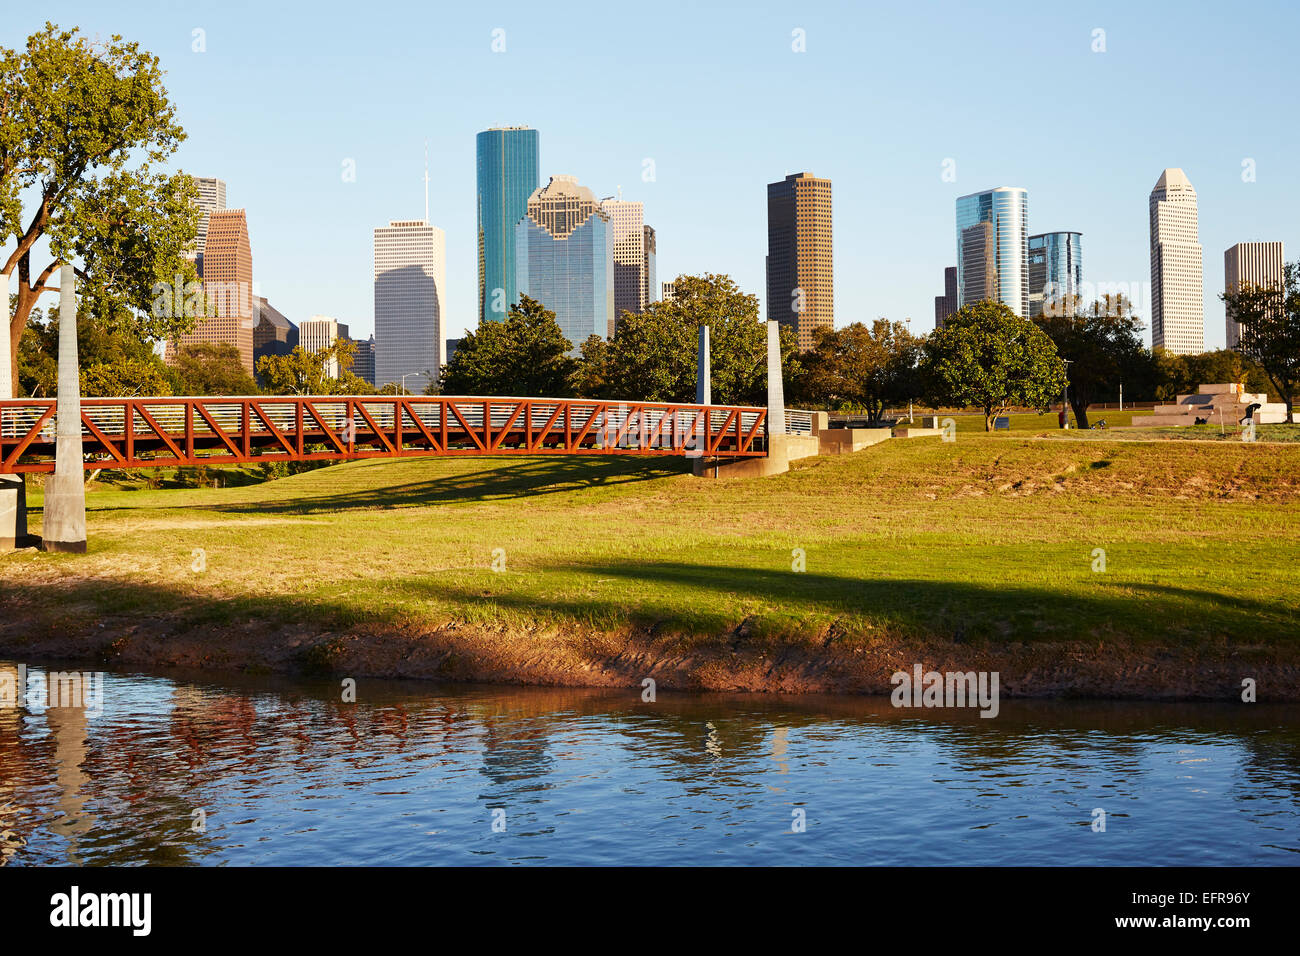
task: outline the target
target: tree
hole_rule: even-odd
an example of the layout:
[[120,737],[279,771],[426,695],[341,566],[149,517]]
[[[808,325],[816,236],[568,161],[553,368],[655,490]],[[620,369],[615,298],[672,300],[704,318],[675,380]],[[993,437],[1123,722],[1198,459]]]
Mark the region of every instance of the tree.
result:
[[609,381],[612,373],[612,350],[609,342],[601,336],[593,334],[580,345],[580,355],[571,380],[572,391],[575,397],[592,398],[611,398]]
[[1141,323],[1132,313],[1131,303],[1124,297],[1107,295],[1087,308],[1066,308],[1050,309],[1034,320],[1052,341],[1062,359],[1068,362],[1069,400],[1080,428],[1088,428],[1088,406],[1118,392],[1119,383],[1131,372],[1130,382],[1145,358]]
[[805,370],[798,388],[799,397],[819,407],[834,408],[843,405],[853,405],[864,409],[872,420],[879,420],[888,405],[905,403],[922,395],[917,373],[923,340],[911,335],[903,323],[877,319],[870,328],[861,323],[854,323],[838,330],[826,329],[818,334],[813,349],[803,357]]
[[564,336],[552,312],[539,302],[522,294],[519,303],[510,309],[503,321],[481,321],[476,331],[467,333],[442,371],[440,382],[441,393],[447,395],[503,395],[525,397],[566,397],[571,394],[570,381],[577,363],[569,355],[574,346]]
[[[351,372],[357,344],[349,339],[338,338],[330,345],[314,352],[309,352],[297,345],[288,355],[265,355],[257,361],[257,372],[269,393],[280,395],[366,394],[375,392],[373,388]],[[337,365],[338,376],[332,376],[329,372]]]
[[[766,405],[767,353],[766,327],[759,319],[758,298],[742,292],[727,275],[707,274],[703,276],[678,276],[673,301],[652,303],[642,314],[625,313],[610,343],[603,372],[604,397],[657,402],[691,402],[695,399],[699,327],[710,326],[711,399],[716,404]],[[789,328],[781,328],[782,372],[788,381],[797,374],[799,363],[795,336]]]
[[196,342],[180,346],[177,351],[174,364],[169,370],[174,394],[188,396],[219,395],[252,395],[258,392],[256,384],[243,365],[238,348],[230,343]]
[[937,405],[976,406],[984,412],[986,431],[992,431],[994,419],[1016,406],[1047,407],[1061,393],[1065,378],[1064,365],[1049,337],[1031,321],[1018,317],[1006,304],[985,300],[965,307],[949,318],[944,328],[935,330],[925,344],[922,370]]
[[[169,371],[150,344],[113,323],[88,315],[86,302],[79,302],[78,335],[78,351],[81,393],[86,397],[161,395],[171,394]],[[57,394],[58,310],[47,316],[40,308],[34,308],[28,316],[28,330],[22,340],[18,358],[18,386],[21,391],[34,397],[52,397]]]
[[1250,284],[1223,295],[1228,317],[1241,325],[1240,339],[1236,349],[1263,369],[1275,387],[1282,402],[1286,405],[1287,423],[1294,424],[1293,404],[1300,381],[1300,261],[1285,265],[1283,282],[1266,287]]
[[[159,287],[188,286],[196,280],[193,265],[184,256],[196,237],[199,218],[193,182],[182,173],[164,174],[153,169],[172,154],[185,136],[164,88],[158,58],[115,35],[105,43],[48,24],[28,39],[25,51],[0,48],[0,276],[18,275],[17,302],[8,324],[16,375],[22,336],[39,295],[55,288],[49,281],[61,264],[78,263],[79,293],[90,314],[155,341],[191,330],[196,319],[182,308],[156,308]],[[48,244],[49,262],[32,263],[39,241]],[[37,199],[25,217],[21,196],[30,190]]]

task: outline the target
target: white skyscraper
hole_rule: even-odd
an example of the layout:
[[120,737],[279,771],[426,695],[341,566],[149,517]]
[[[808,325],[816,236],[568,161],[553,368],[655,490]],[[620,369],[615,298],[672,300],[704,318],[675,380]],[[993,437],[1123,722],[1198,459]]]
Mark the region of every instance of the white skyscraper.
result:
[[[1262,287],[1285,286],[1284,261],[1284,244],[1280,241],[1268,242],[1248,242],[1236,244],[1225,251],[1225,293],[1236,293],[1242,285],[1253,285]],[[1232,348],[1240,344],[1241,326],[1225,311],[1225,330],[1227,347]]]
[[1168,168],[1163,171],[1149,197],[1152,300],[1152,346],[1164,348],[1173,354],[1196,354],[1204,351],[1203,264],[1202,248],[1198,240],[1197,194],[1181,168]]
[[613,249],[614,277],[614,313],[616,324],[624,311],[640,314],[654,299],[654,250],[646,245],[653,242],[654,231],[645,229],[643,218],[643,203],[611,198],[601,203],[609,218]]
[[202,277],[202,258],[205,248],[210,215],[214,212],[226,210],[226,183],[222,179],[207,177],[191,177],[198,190],[198,204],[201,214],[196,240],[194,256],[198,272]]
[[446,277],[445,232],[424,220],[394,221],[374,231],[375,382],[377,386],[405,381],[407,392],[422,394],[430,381],[436,379],[445,360],[445,293]]
[[[331,317],[322,315],[313,315],[310,319],[302,322],[299,327],[299,343],[304,350],[310,353],[317,352],[330,347],[341,338],[345,339],[349,338],[348,326]],[[325,372],[331,379],[339,378],[340,370],[337,359],[330,359],[326,366]]]

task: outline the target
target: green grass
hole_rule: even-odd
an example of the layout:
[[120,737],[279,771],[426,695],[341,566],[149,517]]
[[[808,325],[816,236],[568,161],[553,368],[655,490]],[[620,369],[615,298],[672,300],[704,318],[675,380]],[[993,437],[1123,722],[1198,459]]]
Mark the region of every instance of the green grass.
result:
[[[966,640],[1020,642],[1067,639],[1296,645],[1300,554],[1300,447],[1272,445],[1041,441],[1022,435],[962,433],[958,441],[894,440],[854,455],[804,460],[783,477],[746,480],[695,479],[678,459],[554,457],[353,462],[259,485],[194,490],[93,488],[88,496],[89,555],[22,552],[0,557],[0,613],[33,633],[93,633],[99,621],[134,616],[177,629],[204,624],[239,627],[306,626],[321,632],[374,623],[428,627],[454,621],[511,629],[538,627],[649,628],[708,643],[737,632],[821,641],[964,635]],[[31,487],[32,522],[39,531],[40,488]],[[806,572],[792,571],[793,550],[806,554]],[[1094,548],[1105,550],[1105,573],[1094,572]],[[491,570],[494,549],[504,550],[505,571]],[[192,570],[200,548],[207,568]]]

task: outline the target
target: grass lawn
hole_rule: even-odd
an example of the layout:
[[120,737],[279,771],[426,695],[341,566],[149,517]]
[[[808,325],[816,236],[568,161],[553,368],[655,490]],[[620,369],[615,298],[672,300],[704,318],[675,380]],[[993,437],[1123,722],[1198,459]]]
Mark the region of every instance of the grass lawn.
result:
[[[1227,642],[1295,646],[1300,602],[1300,445],[1040,441],[1025,433],[990,435],[962,429],[958,441],[894,440],[853,455],[803,460],[787,476],[747,480],[695,479],[678,459],[552,457],[354,462],[261,484],[215,489],[125,490],[93,485],[87,497],[90,553],[82,557],[26,551],[0,556],[0,610],[7,626],[37,633],[93,634],[99,620],[139,614],[181,629],[202,624],[296,623],[326,631],[368,622],[429,625],[452,621],[509,628],[555,625],[617,630],[629,625],[667,629],[704,642],[733,632],[824,640],[911,636],[999,642],[1119,638],[1166,643]],[[30,486],[33,530],[39,531],[41,494]],[[805,555],[806,571],[791,570],[797,548]],[[1104,551],[1105,571],[1094,571],[1096,549]]]

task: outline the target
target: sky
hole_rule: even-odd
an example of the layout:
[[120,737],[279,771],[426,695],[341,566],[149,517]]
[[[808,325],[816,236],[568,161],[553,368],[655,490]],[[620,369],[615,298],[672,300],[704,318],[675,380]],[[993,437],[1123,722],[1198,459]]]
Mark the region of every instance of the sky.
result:
[[1030,232],[1080,231],[1085,284],[1123,284],[1149,322],[1148,194],[1164,167],[1183,167],[1198,194],[1205,273],[1206,348],[1223,346],[1223,251],[1238,241],[1283,240],[1288,260],[1300,258],[1299,126],[1289,119],[1299,8],[1289,3],[980,3],[673,2],[635,3],[265,2],[189,0],[58,2],[11,7],[0,21],[0,45],[15,47],[47,20],[103,37],[121,33],[159,56],[187,138],[173,159],[176,169],[226,180],[228,207],[247,209],[257,290],[295,323],[321,313],[348,323],[355,338],[373,330],[373,228],[424,214],[424,154],[428,142],[430,221],[446,231],[448,338],[476,322],[475,133],[496,125],[528,125],[540,130],[541,175],[572,174],[597,194],[641,201],[657,236],[659,280],[708,272],[729,274],[743,290],[763,297],[767,184],[802,170],[833,180],[836,325],[888,317],[928,332],[945,267],[955,265],[954,199],[999,184],[1028,189]]

